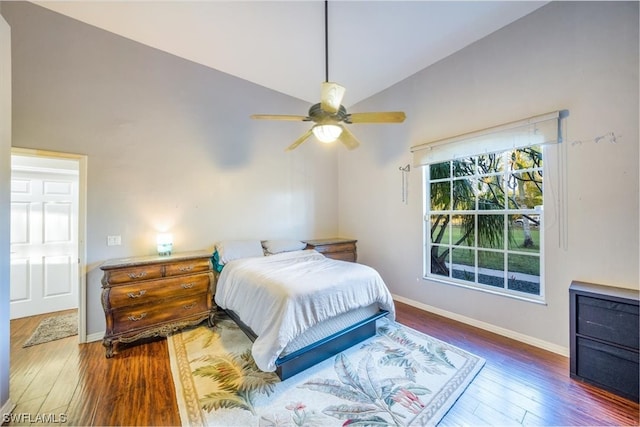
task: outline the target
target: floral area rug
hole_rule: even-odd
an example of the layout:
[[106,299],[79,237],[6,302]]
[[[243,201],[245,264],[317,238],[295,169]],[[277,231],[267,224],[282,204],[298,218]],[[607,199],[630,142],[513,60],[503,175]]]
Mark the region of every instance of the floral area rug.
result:
[[464,391],[485,363],[484,359],[397,323],[382,319],[377,323],[377,335],[282,382],[275,374],[259,371],[251,355],[251,342],[232,320],[224,317],[211,329],[204,326],[185,330],[168,337],[170,361],[182,424],[194,426],[284,426],[399,425],[436,425]]

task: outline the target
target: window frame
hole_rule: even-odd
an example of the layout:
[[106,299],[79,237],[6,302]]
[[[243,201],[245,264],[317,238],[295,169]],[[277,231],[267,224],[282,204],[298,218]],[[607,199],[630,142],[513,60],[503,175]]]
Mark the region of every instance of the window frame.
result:
[[[491,176],[504,177],[510,172],[505,167],[503,171],[486,174],[479,173],[477,166],[477,159],[488,153],[468,155],[463,158],[457,158],[449,159],[449,173],[447,177],[431,180],[430,174],[431,164],[423,166],[423,279],[437,282],[481,291],[536,303],[546,304],[545,280],[544,267],[545,263],[544,238],[544,209],[531,208],[519,209],[510,208],[508,198],[505,197],[503,208],[497,209],[479,209],[479,197],[474,197],[474,209],[453,209],[454,181],[461,179],[472,179],[478,181],[482,177]],[[431,232],[431,218],[434,211],[439,215],[449,215],[449,224],[456,215],[473,215],[474,229],[473,244],[467,245],[454,245],[451,226],[447,224],[449,228],[448,241],[442,244],[433,244]],[[517,255],[534,256],[538,257],[539,275],[539,294],[509,289],[508,285],[509,275],[509,255]],[[509,227],[513,227],[512,215],[538,215],[539,250],[538,254],[511,248],[509,240]],[[481,246],[478,241],[478,215],[503,215],[502,247],[498,248],[493,248]],[[479,251],[502,253],[504,261],[503,270],[503,283],[502,287],[481,283],[479,279],[480,268]],[[462,280],[453,277],[453,259],[454,249],[473,249],[474,263],[473,267],[474,281]],[[449,182],[450,204],[447,209],[431,210],[431,183]],[[449,270],[449,277],[431,272],[431,251],[434,246],[449,248],[448,260]],[[529,171],[539,172],[542,177],[542,191],[543,207],[546,182],[546,147],[541,145],[542,166],[524,169],[518,169],[515,173],[523,173]],[[473,175],[455,176],[453,168],[453,162],[474,158]],[[507,153],[528,147],[519,147],[499,151],[506,159]],[[509,191],[505,186],[504,190]]]

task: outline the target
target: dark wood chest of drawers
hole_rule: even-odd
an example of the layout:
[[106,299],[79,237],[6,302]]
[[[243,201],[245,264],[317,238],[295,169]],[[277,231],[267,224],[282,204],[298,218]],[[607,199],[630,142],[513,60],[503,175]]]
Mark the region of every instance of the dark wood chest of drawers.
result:
[[640,378],[639,345],[639,312],[638,291],[629,290],[573,281],[570,287],[570,373],[571,377],[597,386],[637,402],[639,398]]
[[104,272],[102,280],[102,303],[105,314],[106,328],[103,344],[106,348],[106,356],[111,357],[114,353],[114,348],[117,342],[129,343],[144,338],[163,336],[187,326],[195,325],[206,319],[212,325],[215,308],[213,301],[214,285],[211,256],[208,252],[202,251],[162,256],[139,257],[111,260],[106,262],[100,267]]
[[334,259],[353,262],[357,262],[357,253],[356,244],[357,240],[338,238],[331,238],[329,239],[322,239],[310,240],[304,241],[307,245],[306,249],[314,249],[327,257]]

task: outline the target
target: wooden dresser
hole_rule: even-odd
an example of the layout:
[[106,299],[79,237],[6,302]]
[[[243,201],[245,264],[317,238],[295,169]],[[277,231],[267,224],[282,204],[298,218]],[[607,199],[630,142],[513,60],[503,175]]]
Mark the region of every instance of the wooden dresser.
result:
[[106,320],[106,331],[103,341],[108,359],[113,356],[115,344],[119,342],[130,343],[140,339],[158,336],[165,336],[184,327],[198,324],[207,319],[212,326],[215,312],[215,306],[213,301],[214,285],[211,254],[205,251],[179,253],[168,256],[154,256],[117,259],[106,261],[100,268],[104,272],[102,280],[102,303]]
[[357,261],[357,251],[356,244],[357,240],[338,238],[331,238],[327,239],[320,239],[303,241],[307,244],[306,249],[314,249],[329,258],[346,261],[355,262]]
[[638,291],[573,281],[570,287],[570,377],[590,383],[637,402],[639,398],[640,379],[639,322],[639,306]]

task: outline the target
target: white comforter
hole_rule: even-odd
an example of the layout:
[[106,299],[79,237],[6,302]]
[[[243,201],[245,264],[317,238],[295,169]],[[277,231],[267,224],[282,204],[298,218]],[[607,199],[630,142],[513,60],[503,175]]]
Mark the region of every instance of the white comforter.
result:
[[377,271],[365,265],[329,259],[314,250],[303,250],[256,258],[246,258],[232,261],[226,264],[221,273],[216,287],[215,300],[220,308],[233,310],[258,336],[253,344],[252,353],[258,367],[265,372],[276,370],[275,362],[288,343],[311,326],[326,319],[353,309],[378,303],[381,309],[389,311],[389,319],[395,319],[395,309],[391,294]]

